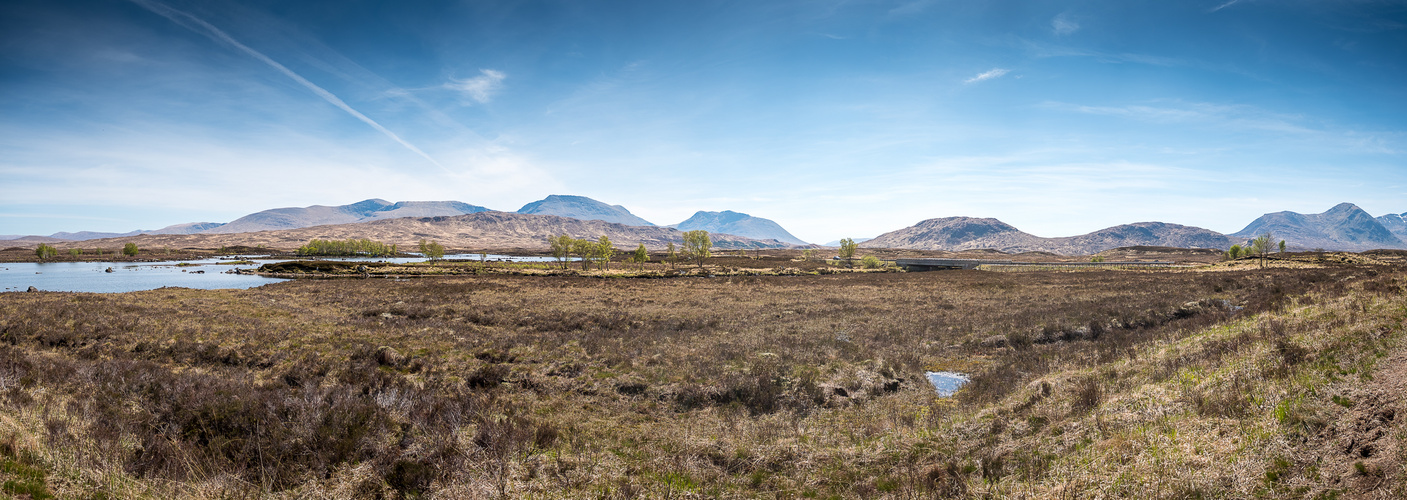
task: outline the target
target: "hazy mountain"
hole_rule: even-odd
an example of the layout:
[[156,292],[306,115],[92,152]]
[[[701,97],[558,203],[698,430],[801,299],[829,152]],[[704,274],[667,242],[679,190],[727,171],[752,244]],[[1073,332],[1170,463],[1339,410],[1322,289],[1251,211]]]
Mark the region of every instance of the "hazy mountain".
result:
[[[132,241],[141,246],[156,246],[213,248],[225,245],[263,246],[279,249],[294,249],[314,238],[330,239],[367,238],[411,249],[422,238],[433,240],[453,249],[547,249],[547,237],[564,234],[580,238],[596,239],[605,234],[622,251],[634,249],[641,242],[651,249],[661,249],[671,242],[682,246],[682,232],[672,228],[653,226],[633,226],[596,220],[584,220],[559,216],[487,211],[467,215],[376,220],[366,222],[239,234],[206,233],[181,235],[144,235],[121,238],[105,242],[110,246]],[[715,234],[711,237],[716,249],[786,248],[793,245],[776,240],[757,240],[729,234]]]
[[[835,241],[828,242],[820,246],[831,247],[840,247],[840,240],[833,240]],[[857,244],[872,240],[873,238],[858,238],[852,238]]]
[[1376,221],[1400,239],[1407,243],[1407,212],[1400,214],[1389,214],[1382,216],[1376,218]]
[[59,231],[45,237],[37,237],[33,235],[0,235],[0,241],[7,239],[25,239],[25,241],[46,242],[50,239],[54,241],[85,241],[91,239],[133,237],[140,234],[192,234],[222,225],[218,223],[188,223],[168,225],[158,230],[140,230],[124,232],[110,232],[90,231],[68,232]]
[[1083,235],[1065,238],[1052,238],[1066,243],[1068,255],[1087,255],[1114,248],[1138,246],[1184,248],[1225,249],[1234,243],[1233,239],[1221,233],[1203,228],[1159,222],[1141,222],[1111,227]]
[[393,203],[379,199],[370,199],[355,203],[339,206],[324,206],[294,207],[271,209],[247,215],[223,225],[202,231],[207,234],[225,234],[301,228],[333,224],[343,224],[402,217],[418,217],[460,215],[486,211],[486,208],[455,201],[418,201]]
[[682,231],[703,230],[713,233],[723,233],[757,239],[773,239],[797,245],[809,244],[792,235],[778,224],[771,220],[731,211],[714,212],[698,211],[689,219],[671,226]]
[[609,205],[587,197],[568,195],[550,195],[544,199],[529,203],[516,212],[520,214],[530,214],[553,215],[583,220],[597,220],[635,226],[654,226],[654,224],[636,216],[620,205]]
[[193,234],[209,230],[223,226],[225,223],[203,222],[188,223],[176,224],[152,231],[140,231],[144,234]]
[[1403,240],[1386,228],[1377,220],[1352,203],[1342,203],[1325,212],[1318,214],[1303,214],[1287,211],[1265,214],[1240,231],[1231,235],[1243,240],[1253,238],[1267,231],[1272,232],[1276,240],[1285,240],[1288,246],[1301,249],[1323,248],[1329,250],[1340,250],[1357,251],[1385,248],[1401,248],[1405,246]]
[[87,231],[73,232],[57,232],[49,236],[52,238],[71,241],[82,241],[94,239],[111,238],[137,235],[142,234],[141,230],[124,233],[100,232]]
[[19,240],[24,239],[28,241],[44,242],[37,238],[45,238],[56,241],[83,241],[97,239],[133,236],[141,234],[191,234],[222,225],[218,223],[198,222],[200,223],[190,223],[178,224],[155,230],[139,230],[122,233],[84,231],[76,232],[59,232],[47,237],[37,236],[11,235],[0,235],[0,240]]
[[29,235],[25,236],[17,236],[11,237],[8,235],[4,238],[0,238],[0,240],[4,240],[8,244],[13,245],[18,244],[26,246],[31,244],[48,243],[64,243],[70,241],[46,236]]
[[1225,249],[1232,241],[1224,235],[1207,229],[1157,222],[1142,222],[1111,227],[1083,235],[1069,237],[1045,238],[1025,233],[994,218],[950,217],[926,220],[910,227],[884,234],[859,246],[869,248],[897,248],[927,250],[962,251],[981,249],[993,249],[1009,253],[1032,252],[1046,252],[1063,255],[1087,255],[1114,248],[1133,246],[1148,246]]

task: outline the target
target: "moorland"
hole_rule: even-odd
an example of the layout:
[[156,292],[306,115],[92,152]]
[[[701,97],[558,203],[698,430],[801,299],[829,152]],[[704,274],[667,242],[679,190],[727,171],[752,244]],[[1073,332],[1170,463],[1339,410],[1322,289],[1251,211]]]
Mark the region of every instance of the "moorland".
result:
[[[965,498],[1088,498],[1403,497],[1407,432],[1401,421],[1407,384],[1403,328],[1407,307],[1402,251],[1373,254],[1296,254],[1261,265],[1244,259],[1160,270],[859,272],[770,276],[720,271],[747,265],[747,258],[710,260],[717,274],[663,279],[501,272],[408,279],[297,280],[245,290],[164,289],[116,294],[0,293],[0,474],[4,493],[17,498]],[[971,381],[952,398],[939,398],[923,377],[928,370],[970,373]],[[1129,249],[1123,254],[1148,256],[1159,249]]]

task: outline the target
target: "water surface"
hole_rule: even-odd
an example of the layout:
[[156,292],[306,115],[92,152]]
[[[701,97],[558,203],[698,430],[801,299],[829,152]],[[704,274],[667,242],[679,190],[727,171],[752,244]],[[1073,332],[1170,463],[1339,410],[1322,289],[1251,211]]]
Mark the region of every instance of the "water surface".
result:
[[[142,263],[122,262],[59,262],[37,263],[0,263],[0,292],[25,291],[31,286],[44,291],[58,291],[112,293],[147,290],[170,286],[200,289],[244,289],[287,280],[252,275],[224,273],[233,269],[255,269],[260,264],[232,265],[215,259],[187,261],[190,265],[178,266],[179,262]],[[106,272],[110,267],[114,272]]]
[[[232,269],[256,270],[262,264],[301,260],[404,263],[425,262],[425,257],[416,255],[408,257],[337,257],[271,258],[267,256],[230,256],[196,260],[149,263],[117,262],[57,262],[35,263],[0,263],[0,292],[25,291],[31,286],[44,291],[56,291],[114,293],[154,289],[168,286],[198,289],[245,289],[288,280],[244,274],[225,274]],[[489,254],[483,256],[483,260],[491,262],[552,262],[555,258],[538,256],[514,256]],[[480,261],[481,254],[447,254],[446,259]],[[238,260],[254,260],[254,264],[233,265],[229,263]],[[112,273],[105,272],[111,267]]]
[[943,397],[950,397],[960,388],[965,384],[970,381],[969,377],[963,374],[954,372],[925,372],[925,376],[934,387],[938,394]]

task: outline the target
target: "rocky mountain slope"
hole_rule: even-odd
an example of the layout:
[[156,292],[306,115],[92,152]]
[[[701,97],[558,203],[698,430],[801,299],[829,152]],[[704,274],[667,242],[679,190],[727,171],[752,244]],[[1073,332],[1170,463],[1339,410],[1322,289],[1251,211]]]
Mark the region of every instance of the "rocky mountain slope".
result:
[[[234,234],[207,233],[182,235],[144,235],[104,240],[106,246],[119,246],[130,241],[144,247],[199,248],[214,248],[222,246],[263,246],[274,249],[294,249],[315,238],[324,239],[364,238],[400,245],[402,249],[411,250],[421,238],[433,240],[453,249],[546,249],[548,237],[564,234],[579,238],[596,239],[605,234],[618,248],[629,250],[642,243],[651,249],[661,249],[671,242],[682,246],[682,232],[672,228],[653,226],[632,226],[596,220],[585,220],[549,215],[486,211],[472,214],[419,218],[402,218],[284,230]],[[724,234],[712,234],[715,249],[786,248],[792,245],[776,240],[759,240]]]
[[1400,214],[1389,214],[1382,216],[1376,218],[1376,221],[1400,239],[1407,243],[1407,212]]
[[721,212],[698,211],[689,219],[672,226],[682,231],[703,230],[713,233],[722,233],[756,239],[772,239],[796,245],[804,245],[808,244],[791,234],[774,221],[741,213],[726,210]]
[[1404,241],[1363,210],[1351,203],[1342,203],[1325,212],[1318,214],[1304,214],[1286,211],[1265,214],[1232,236],[1242,239],[1253,238],[1267,231],[1272,232],[1276,240],[1285,240],[1289,247],[1301,249],[1321,249],[1359,251],[1386,248],[1404,248]]
[[316,205],[307,207],[290,207],[267,210],[250,214],[223,225],[202,231],[207,234],[224,234],[300,228],[334,224],[343,224],[404,217],[418,217],[460,215],[486,211],[486,208],[456,201],[416,201],[392,203],[381,199],[369,199],[356,203],[339,206]]
[[1150,246],[1225,249],[1233,242],[1224,235],[1207,229],[1157,222],[1143,222],[1117,226],[1078,236],[1053,238],[1045,238],[1032,235],[993,218],[950,217],[925,220],[913,226],[881,235],[859,245],[866,248],[897,248],[923,250],[959,251],[981,249],[993,249],[1011,253],[1035,251],[1067,255],[1087,255],[1114,248],[1132,246]]
[[633,214],[621,205],[609,205],[588,197],[569,195],[550,195],[544,199],[529,203],[519,209],[516,213],[525,214],[553,215],[583,220],[597,220],[635,226],[653,226],[655,225]]
[[1041,238],[1023,232],[994,218],[947,217],[926,220],[910,227],[886,233],[859,245],[866,248],[892,248],[957,251],[983,248],[1007,251],[1025,251],[1012,249],[1030,247]]

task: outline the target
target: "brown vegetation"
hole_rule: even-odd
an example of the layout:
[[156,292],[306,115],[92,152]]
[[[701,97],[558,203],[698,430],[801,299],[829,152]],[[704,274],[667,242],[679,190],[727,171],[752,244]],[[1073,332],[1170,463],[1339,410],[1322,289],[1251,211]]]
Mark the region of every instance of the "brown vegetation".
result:
[[[330,498],[659,497],[1087,497],[1095,494],[1160,498],[1404,494],[1403,329],[1407,275],[1394,268],[1348,266],[1188,272],[989,273],[980,271],[658,279],[493,275],[410,280],[294,281],[247,290],[164,289],[123,294],[13,293],[0,296],[0,474],[8,494],[89,498],[282,496]],[[921,374],[927,369],[973,373],[972,382],[953,399],[937,399]]]

